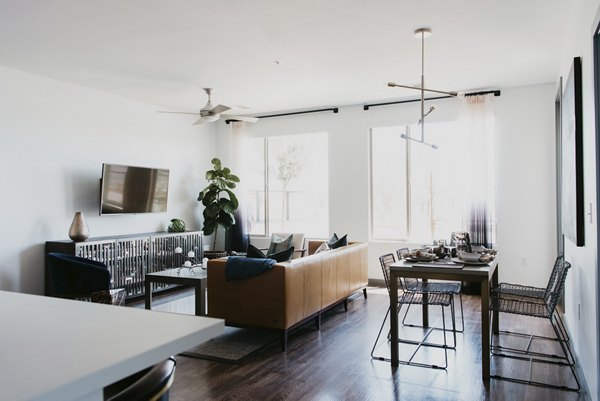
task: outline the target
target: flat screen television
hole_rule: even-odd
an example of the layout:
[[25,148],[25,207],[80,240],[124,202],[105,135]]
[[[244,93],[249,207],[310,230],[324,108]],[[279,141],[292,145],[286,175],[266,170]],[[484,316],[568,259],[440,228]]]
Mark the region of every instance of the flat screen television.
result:
[[131,166],[103,163],[100,196],[100,215],[150,213],[167,212],[167,207],[169,176],[169,169],[163,169]]

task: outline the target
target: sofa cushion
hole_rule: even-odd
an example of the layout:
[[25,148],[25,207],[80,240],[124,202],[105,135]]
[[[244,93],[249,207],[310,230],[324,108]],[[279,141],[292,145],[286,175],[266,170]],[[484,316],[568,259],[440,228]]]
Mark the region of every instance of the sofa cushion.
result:
[[250,244],[249,244],[247,249],[246,258],[253,258],[264,259],[266,258],[275,260],[277,262],[283,262],[288,261],[291,259],[294,252],[294,247],[290,247],[282,251],[276,253],[268,254],[264,253],[259,249]]
[[327,243],[330,249],[335,249],[343,246],[347,246],[348,245],[347,238],[347,234],[342,237],[338,238],[338,237],[335,233],[332,237]]
[[292,246],[287,249],[277,253],[267,255],[267,258],[273,259],[277,261],[278,262],[285,262],[291,260],[294,253],[294,247]]
[[267,255],[279,253],[280,252],[289,249],[292,244],[293,233],[286,237],[282,237],[274,233],[271,238],[270,244],[267,253]]
[[249,258],[266,258],[266,256],[262,251],[251,244],[248,244],[246,253],[246,257]]

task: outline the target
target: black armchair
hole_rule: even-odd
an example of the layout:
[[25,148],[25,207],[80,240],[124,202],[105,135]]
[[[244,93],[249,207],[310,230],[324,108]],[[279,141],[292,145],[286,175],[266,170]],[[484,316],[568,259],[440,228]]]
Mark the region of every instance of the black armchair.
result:
[[56,297],[72,299],[79,299],[105,303],[122,304],[124,299],[124,291],[120,291],[111,293],[110,288],[111,275],[110,272],[104,263],[99,262],[75,256],[58,253],[47,253],[45,280],[45,289],[46,295]]
[[172,357],[160,363],[110,385],[104,388],[104,401],[144,401],[148,400],[165,401],[169,401],[169,390],[173,382],[174,378],[176,363],[175,358]]

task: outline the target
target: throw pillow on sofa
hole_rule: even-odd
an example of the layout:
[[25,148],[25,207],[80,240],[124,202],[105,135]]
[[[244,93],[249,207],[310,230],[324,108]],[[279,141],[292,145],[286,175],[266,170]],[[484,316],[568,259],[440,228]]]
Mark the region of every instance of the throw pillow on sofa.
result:
[[292,245],[293,233],[286,237],[281,237],[273,234],[271,238],[270,244],[266,255],[275,254],[287,250]]
[[290,260],[294,252],[294,247],[290,247],[287,249],[280,252],[275,253],[271,254],[265,254],[259,249],[250,244],[249,244],[247,249],[247,253],[246,258],[263,258],[273,259],[278,262],[284,262]]
[[342,237],[338,238],[337,234],[335,232],[332,237],[327,243],[330,249],[334,249],[345,246],[348,244],[347,239],[347,234]]
[[330,250],[330,248],[327,242],[323,242],[315,251],[314,253],[317,254],[321,252],[324,252]]

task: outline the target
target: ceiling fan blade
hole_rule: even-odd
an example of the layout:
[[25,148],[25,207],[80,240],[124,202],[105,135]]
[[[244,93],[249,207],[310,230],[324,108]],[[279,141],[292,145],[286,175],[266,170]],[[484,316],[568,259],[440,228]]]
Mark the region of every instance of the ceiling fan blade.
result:
[[224,114],[220,117],[228,119],[241,121],[245,122],[249,122],[253,123],[258,121],[258,118],[256,117],[247,116],[231,115]]
[[220,114],[232,108],[229,107],[221,104],[220,104],[210,110],[212,114]]
[[157,113],[177,114],[185,114],[194,115],[198,115],[198,113],[186,112],[181,112],[163,111],[157,111]]
[[204,119],[202,118],[199,119],[191,125],[199,125],[204,123]]

